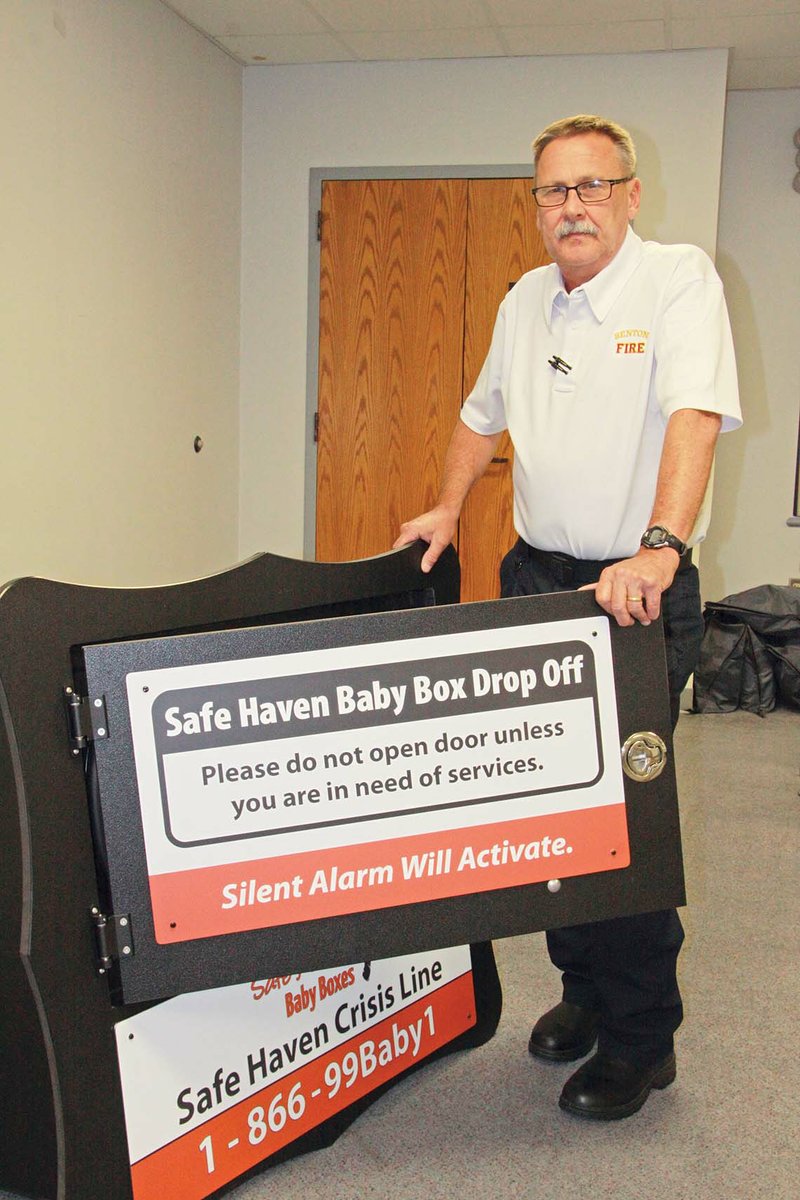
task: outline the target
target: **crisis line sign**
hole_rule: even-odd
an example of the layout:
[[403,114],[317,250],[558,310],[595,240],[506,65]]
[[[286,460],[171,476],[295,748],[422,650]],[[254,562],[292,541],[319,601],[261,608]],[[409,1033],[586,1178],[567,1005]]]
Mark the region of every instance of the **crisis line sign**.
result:
[[175,997],[117,1023],[115,1029],[134,1200],[162,1200],[163,1196],[202,1200],[338,1113],[439,1050],[476,1024],[474,980],[468,947],[461,947],[252,982]]
[[126,684],[156,940],[164,944],[626,867],[630,862],[608,621],[594,616],[564,621],[506,627],[130,672]]

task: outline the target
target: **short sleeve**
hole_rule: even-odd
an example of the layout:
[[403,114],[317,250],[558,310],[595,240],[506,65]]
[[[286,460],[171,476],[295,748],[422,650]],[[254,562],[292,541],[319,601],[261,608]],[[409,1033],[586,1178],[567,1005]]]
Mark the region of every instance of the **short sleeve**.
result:
[[504,431],[507,426],[504,399],[504,380],[507,375],[506,367],[507,339],[505,305],[501,305],[496,319],[490,348],[475,385],[461,408],[460,419],[474,432],[485,435],[491,435]]
[[686,247],[668,288],[659,326],[655,350],[655,395],[666,420],[679,409],[696,409],[720,414],[723,419],[722,430],[732,430],[742,424],[733,343],[722,283],[707,255],[696,247]]

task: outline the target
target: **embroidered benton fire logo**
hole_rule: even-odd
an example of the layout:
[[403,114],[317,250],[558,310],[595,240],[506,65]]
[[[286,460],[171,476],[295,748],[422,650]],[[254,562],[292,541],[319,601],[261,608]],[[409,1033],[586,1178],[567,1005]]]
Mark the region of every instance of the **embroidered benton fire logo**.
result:
[[626,329],[615,332],[614,337],[616,345],[615,350],[616,354],[644,354],[646,350],[646,344],[649,337],[649,331],[641,329]]

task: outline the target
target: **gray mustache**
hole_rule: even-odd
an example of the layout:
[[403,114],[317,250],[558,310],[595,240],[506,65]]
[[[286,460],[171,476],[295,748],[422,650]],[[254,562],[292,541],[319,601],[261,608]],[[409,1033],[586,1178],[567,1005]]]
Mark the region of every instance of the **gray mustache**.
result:
[[566,218],[555,228],[555,236],[560,239],[573,234],[584,234],[592,236],[597,236],[597,230],[595,226],[584,220],[579,220],[575,221]]

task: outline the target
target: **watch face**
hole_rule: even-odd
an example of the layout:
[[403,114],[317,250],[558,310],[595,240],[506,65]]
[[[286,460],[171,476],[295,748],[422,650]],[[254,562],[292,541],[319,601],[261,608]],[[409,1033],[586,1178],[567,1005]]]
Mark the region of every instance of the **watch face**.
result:
[[681,555],[685,549],[685,544],[668,530],[664,527],[656,525],[646,530],[641,539],[641,544],[647,548],[660,548],[668,546],[674,549]]
[[643,539],[649,547],[659,546],[665,543],[667,538],[667,530],[659,526],[654,526],[647,530]]

